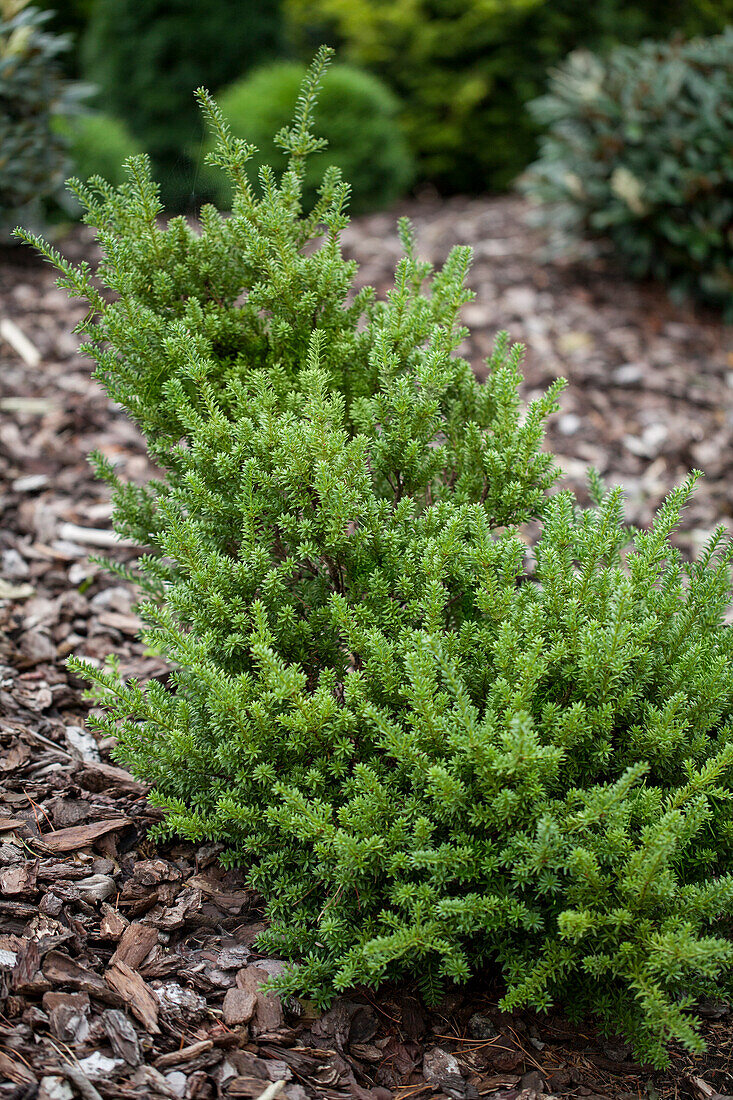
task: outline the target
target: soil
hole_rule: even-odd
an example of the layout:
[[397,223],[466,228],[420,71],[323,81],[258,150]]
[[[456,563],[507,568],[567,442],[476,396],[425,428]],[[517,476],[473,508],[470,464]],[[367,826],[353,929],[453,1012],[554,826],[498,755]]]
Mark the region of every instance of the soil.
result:
[[[109,493],[92,475],[84,456],[97,448],[137,481],[151,474],[138,433],[98,388],[71,332],[84,310],[55,287],[52,270],[16,248],[0,254],[0,773],[0,1100],[58,1100],[136,1097],[372,1097],[493,1097],[497,1100],[536,1100],[540,1095],[707,1100],[733,1092],[733,1016],[727,1003],[701,1004],[708,1053],[695,1059],[675,1047],[669,1072],[635,1064],[627,1046],[556,1014],[500,1013],[498,981],[489,972],[429,1012],[410,990],[354,991],[321,1016],[308,1003],[283,1002],[259,988],[283,963],[259,956],[252,946],[263,919],[261,901],[245,884],[243,873],[220,870],[215,847],[153,841],[148,834],[161,816],[147,799],[147,788],[112,762],[113,738],[94,738],[86,727],[91,705],[63,661],[71,653],[99,662],[114,653],[127,676],[166,679],[167,667],[138,642],[133,591],[91,558],[96,553],[124,562],[136,554],[111,536]],[[464,351],[480,373],[497,328],[506,328],[527,347],[525,396],[529,399],[560,374],[569,380],[560,412],[549,429],[548,446],[560,456],[568,483],[581,491],[589,464],[627,489],[629,520],[646,525],[666,491],[696,465],[707,473],[686,513],[679,545],[691,553],[721,521],[733,530],[733,338],[715,316],[671,303],[659,288],[628,283],[607,259],[573,265],[544,259],[522,201],[510,199],[415,202],[396,212],[413,218],[422,253],[439,261],[454,243],[472,243],[476,256],[471,280],[477,297],[464,313],[471,332]],[[361,278],[385,292],[398,252],[394,212],[357,220],[346,234],[347,249],[362,262]],[[73,259],[95,254],[88,232],[77,228],[60,246]]]

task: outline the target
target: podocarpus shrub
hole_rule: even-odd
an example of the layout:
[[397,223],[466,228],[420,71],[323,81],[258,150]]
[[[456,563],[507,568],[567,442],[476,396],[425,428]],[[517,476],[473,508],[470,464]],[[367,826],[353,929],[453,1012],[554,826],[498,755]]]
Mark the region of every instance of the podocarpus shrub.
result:
[[430,181],[443,191],[484,193],[508,187],[536,155],[540,128],[526,109],[527,102],[547,90],[547,71],[578,46],[605,51],[620,43],[633,44],[648,36],[716,34],[733,21],[733,0],[599,0],[589,5],[573,0],[453,0],[437,4],[434,0],[283,0],[293,43],[309,57],[316,43],[329,40],[350,61],[380,76],[403,102],[402,121],[422,178]]
[[[350,184],[350,207],[353,212],[360,213],[386,206],[402,196],[414,176],[414,166],[403,134],[396,121],[399,102],[377,77],[349,66],[336,64],[325,74],[316,116],[316,131],[327,143],[327,149],[310,157],[302,189],[304,207],[309,210],[314,204],[326,164],[336,164]],[[258,152],[249,163],[250,180],[256,182],[261,164],[269,164],[279,173],[285,168],[286,156],[271,140],[290,121],[306,68],[298,62],[280,62],[258,70],[220,93],[216,99],[233,133],[257,147]],[[214,198],[222,210],[231,204],[232,190],[227,174],[220,169],[214,178]]]
[[676,290],[721,306],[733,317],[733,50],[732,27],[724,35],[688,42],[646,43],[636,49],[619,48],[605,60],[584,52],[573,53],[554,75],[549,94],[533,103],[534,114],[548,128],[539,159],[526,175],[525,190],[544,207],[540,210],[556,244],[565,247],[582,236],[609,237],[635,276],[656,276]]
[[[557,387],[521,414],[518,393],[520,351],[500,338],[484,385],[457,354],[469,252],[458,247],[437,274],[414,257],[409,227],[401,226],[406,252],[385,302],[368,290],[350,294],[356,269],[340,257],[346,190],[330,168],[316,210],[305,218],[299,212],[312,100],[325,55],[321,53],[299,102],[294,125],[279,136],[290,157],[281,181],[263,168],[259,196],[245,174],[249,148],[231,137],[212,100],[200,96],[237,190],[231,218],[205,208],[198,236],[179,218],[160,229],[156,194],[141,158],[129,162],[130,182],[119,189],[76,184],[105,252],[98,276],[116,298],[99,293],[88,268],[74,269],[42,242],[35,241],[61,269],[60,283],[90,305],[84,325],[100,381],[142,427],[164,475],[145,490],[126,485],[100,456],[96,466],[115,488],[115,529],[149,545],[142,562],[144,637],[173,662],[170,686],[121,682],[115,672],[72,661],[109,707],[99,727],[119,739],[118,758],[151,783],[173,833],[223,843],[226,863],[247,865],[252,883],[268,900],[271,924],[259,943],[298,962],[279,987],[326,1001],[352,984],[416,978],[428,996],[497,960],[507,982],[505,1005],[564,1003],[630,1035],[640,1056],[662,1064],[668,1038],[701,1048],[690,1009],[698,995],[729,989],[733,944],[724,936],[733,901],[731,809],[733,642],[721,619],[728,600],[731,547],[718,530],[698,561],[686,567],[668,542],[693,481],[672,493],[646,534],[626,530],[620,496],[591,479],[596,505],[583,511],[567,491],[550,496],[554,463],[540,448],[544,418],[553,409]],[[532,516],[543,526],[532,569],[516,526]]]
[[58,59],[70,44],[65,37],[49,33],[45,28],[50,16],[18,0],[3,0],[0,4],[0,236],[5,238],[19,217],[29,221],[38,219],[43,201],[59,190],[68,169],[65,139],[54,130],[54,118],[73,111],[81,89],[64,78]]

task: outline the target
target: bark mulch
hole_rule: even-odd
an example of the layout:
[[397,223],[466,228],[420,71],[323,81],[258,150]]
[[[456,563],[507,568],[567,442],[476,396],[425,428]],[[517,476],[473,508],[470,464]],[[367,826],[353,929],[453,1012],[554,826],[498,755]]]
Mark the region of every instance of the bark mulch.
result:
[[[671,1071],[660,1073],[635,1063],[627,1046],[559,1016],[498,1012],[499,984],[490,973],[428,1012],[409,989],[356,990],[320,1017],[308,1003],[284,1003],[259,988],[283,963],[257,955],[252,944],[262,924],[262,901],[244,884],[244,873],[220,870],[215,847],[151,842],[147,832],[159,819],[143,785],[111,762],[112,741],[97,741],[86,728],[90,705],[63,661],[71,652],[100,662],[114,652],[127,676],[166,679],[167,666],[138,643],[133,592],[89,557],[110,552],[121,562],[135,555],[111,536],[109,494],[91,476],[84,456],[96,447],[141,481],[152,474],[136,431],[93,383],[71,330],[83,311],[54,287],[52,271],[9,249],[0,260],[0,761],[0,1100],[253,1097],[472,1098],[531,1100],[551,1096],[714,1100],[733,1091],[733,1018],[727,1004],[702,1004],[709,1053],[697,1060],[674,1048]],[[563,373],[570,384],[548,439],[573,484],[581,485],[589,463],[628,487],[630,518],[644,524],[664,493],[693,464],[710,474],[688,511],[681,545],[692,550],[720,520],[733,526],[733,358],[730,335],[715,318],[672,306],[658,289],[628,284],[604,261],[577,267],[542,261],[522,203],[508,199],[410,204],[423,252],[440,259],[454,242],[470,241],[477,249],[472,281],[478,297],[465,313],[473,332],[466,350],[479,369],[499,326],[529,345],[526,396]],[[362,278],[385,289],[396,254],[393,214],[358,220],[348,232],[348,246],[363,263]],[[62,247],[74,258],[94,250],[84,230],[76,230]]]

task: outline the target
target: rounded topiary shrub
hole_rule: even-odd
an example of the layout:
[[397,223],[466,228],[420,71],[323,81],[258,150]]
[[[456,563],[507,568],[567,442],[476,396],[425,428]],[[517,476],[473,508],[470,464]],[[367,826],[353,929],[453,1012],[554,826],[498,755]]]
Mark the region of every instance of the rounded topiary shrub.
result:
[[122,183],[126,176],[123,164],[129,157],[141,154],[143,150],[140,142],[134,139],[124,122],[109,115],[97,113],[83,113],[64,120],[60,128],[68,140],[69,157],[74,175],[85,180],[97,174],[116,186]]
[[[356,214],[386,206],[404,194],[413,176],[412,160],[397,121],[398,102],[384,84],[374,76],[350,66],[335,64],[324,76],[315,116],[315,132],[327,142],[327,147],[310,158],[304,184],[304,206],[312,207],[326,164],[336,164],[351,187],[350,208]],[[274,137],[291,118],[306,67],[296,62],[282,62],[260,69],[215,97],[234,134],[255,145],[258,151],[249,164],[250,179],[256,180],[259,167],[265,163],[282,172],[287,161],[286,155],[274,142]],[[225,172],[210,177],[215,184],[217,204],[225,207],[231,204],[231,184]]]
[[[662,1065],[670,1038],[701,1049],[693,1017],[696,998],[731,993],[733,956],[733,632],[726,624],[733,545],[717,530],[697,561],[686,565],[670,541],[695,477],[670,495],[646,533],[627,529],[621,493],[590,479],[594,506],[583,509],[569,492],[552,492],[557,470],[541,439],[560,384],[525,408],[519,397],[521,350],[500,337],[482,383],[459,353],[470,251],[456,247],[438,272],[417,258],[409,224],[400,225],[404,253],[387,296],[354,288],[356,265],[342,258],[345,188],[329,168],[315,209],[304,215],[302,201],[308,151],[317,148],[309,115],[325,57],[322,53],[299,98],[294,123],[279,135],[289,160],[280,181],[270,172],[261,194],[248,181],[246,144],[233,138],[211,97],[199,97],[219,140],[212,159],[228,167],[235,191],[231,215],[204,206],[197,227],[178,217],[161,226],[157,196],[144,157],[132,162],[122,188],[80,188],[90,224],[102,229],[103,262],[96,272],[73,266],[32,237],[61,270],[60,283],[90,305],[83,324],[101,383],[141,426],[161,476],[147,486],[127,484],[101,454],[95,466],[114,489],[116,530],[149,550],[139,562],[145,641],[173,663],[169,682],[121,683],[116,670],[71,660],[107,706],[97,726],[117,741],[117,757],[154,786],[153,798],[167,814],[163,830],[222,845],[224,862],[247,866],[251,884],[267,898],[270,926],[257,944],[299,964],[278,979],[280,989],[328,1001],[351,985],[411,981],[430,997],[490,965],[505,977],[504,1006],[564,1004],[630,1036],[639,1055]],[[530,564],[523,526],[530,519],[541,532]]]
[[733,30],[722,35],[688,42],[646,43],[637,49],[619,48],[605,58],[577,51],[554,73],[549,94],[533,103],[534,116],[547,128],[539,158],[523,180],[523,188],[540,206],[540,217],[561,250],[583,237],[610,239],[633,275],[658,277],[680,295],[688,294],[719,306],[733,315]]

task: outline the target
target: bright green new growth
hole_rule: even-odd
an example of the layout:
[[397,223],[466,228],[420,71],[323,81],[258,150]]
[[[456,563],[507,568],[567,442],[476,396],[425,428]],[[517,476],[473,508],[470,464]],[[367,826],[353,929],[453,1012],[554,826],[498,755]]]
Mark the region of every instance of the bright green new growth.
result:
[[[582,511],[568,493],[549,494],[556,471],[539,448],[556,389],[521,415],[518,394],[520,352],[500,336],[484,385],[457,354],[469,251],[457,248],[437,275],[413,257],[409,227],[401,226],[406,252],[386,302],[351,288],[356,269],[340,256],[347,188],[329,171],[314,214],[299,214],[305,157],[316,145],[309,118],[326,55],[322,50],[306,82],[293,127],[279,136],[290,163],[281,181],[263,168],[259,197],[246,181],[247,146],[232,139],[210,98],[199,94],[237,192],[231,218],[204,209],[198,236],[180,218],[158,229],[156,194],[142,159],[129,161],[130,182],[116,191],[99,182],[75,186],[97,228],[106,258],[97,275],[118,295],[110,305],[95,288],[89,269],[75,270],[38,240],[34,241],[62,270],[61,284],[90,303],[85,328],[103,386],[141,425],[164,476],[144,491],[124,484],[101,458],[97,467],[115,485],[116,529],[151,548],[143,561],[145,638],[172,661],[171,687],[131,682],[72,660],[109,706],[99,728],[120,738],[118,758],[153,784],[170,832],[224,843],[227,863],[248,865],[252,884],[268,899],[271,924],[260,944],[298,962],[279,986],[325,1002],[353,984],[418,978],[427,996],[497,960],[507,981],[506,1006],[564,1004],[630,1036],[640,1056],[662,1065],[669,1038],[702,1048],[690,1009],[697,997],[729,989],[733,946],[719,931],[733,908],[731,809],[733,643],[724,621],[732,550],[719,531],[696,564],[686,567],[668,542],[694,479],[670,495],[649,532],[633,534],[623,524],[621,494],[591,482],[597,505]],[[543,524],[532,565],[516,527],[531,517]]]
[[[318,100],[318,131],[327,140],[327,148],[309,158],[304,181],[302,201],[305,210],[311,210],[327,164],[337,164],[350,186],[350,209],[357,214],[387,206],[401,197],[414,177],[414,165],[404,137],[396,119],[399,103],[387,87],[375,76],[348,65],[336,64],[325,73]],[[254,71],[217,94],[216,100],[233,134],[256,146],[258,150],[248,164],[249,179],[256,184],[259,167],[268,163],[279,175],[287,164],[287,153],[273,145],[273,135],[289,122],[306,70],[300,62],[280,61]],[[226,209],[231,202],[232,188],[225,171],[208,169],[201,174],[220,209]],[[214,146],[216,138],[213,134],[208,146]]]

